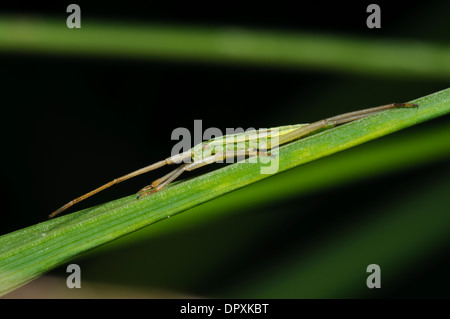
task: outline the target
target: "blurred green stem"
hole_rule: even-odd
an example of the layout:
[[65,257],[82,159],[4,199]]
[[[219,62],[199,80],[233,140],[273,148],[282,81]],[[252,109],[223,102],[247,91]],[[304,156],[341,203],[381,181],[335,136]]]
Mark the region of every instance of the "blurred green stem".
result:
[[252,64],[262,66],[301,67],[376,75],[384,75],[406,77],[450,78],[450,47],[423,43],[353,38],[343,36],[251,30],[237,28],[147,25],[141,25],[83,20],[82,29],[68,29],[65,19],[25,17],[10,17],[2,16],[0,20],[0,52],[29,52],[33,53],[122,57],[207,62]]

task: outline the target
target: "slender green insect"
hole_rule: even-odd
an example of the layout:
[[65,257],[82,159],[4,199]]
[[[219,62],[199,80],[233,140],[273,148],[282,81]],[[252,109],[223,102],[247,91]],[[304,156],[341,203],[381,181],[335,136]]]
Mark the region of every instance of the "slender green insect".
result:
[[[121,182],[164,166],[179,163],[188,159],[191,161],[182,165],[168,174],[154,181],[149,185],[145,187],[138,192],[137,198],[157,192],[161,190],[186,171],[191,171],[206,165],[224,160],[230,157],[247,156],[271,156],[270,151],[280,145],[286,144],[311,134],[343,124],[364,118],[389,109],[396,108],[404,108],[417,107],[417,104],[409,103],[393,103],[386,105],[380,106],[347,113],[335,116],[309,124],[301,124],[278,127],[263,131],[259,130],[249,133],[242,133],[215,138],[199,144],[187,151],[170,157],[166,159],[145,167],[113,180],[96,189],[77,198],[71,201],[49,215],[49,218],[52,218],[79,202],[101,191]],[[271,146],[269,142],[263,150],[256,147],[259,144],[253,143],[264,134],[269,140],[271,131],[277,132],[278,141],[277,145]]]

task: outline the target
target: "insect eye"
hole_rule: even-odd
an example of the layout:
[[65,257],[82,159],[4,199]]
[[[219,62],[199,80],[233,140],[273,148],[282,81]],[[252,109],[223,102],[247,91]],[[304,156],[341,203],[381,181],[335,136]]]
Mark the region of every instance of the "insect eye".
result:
[[209,145],[205,143],[203,145],[202,143],[202,148],[203,152],[205,150],[209,147]]

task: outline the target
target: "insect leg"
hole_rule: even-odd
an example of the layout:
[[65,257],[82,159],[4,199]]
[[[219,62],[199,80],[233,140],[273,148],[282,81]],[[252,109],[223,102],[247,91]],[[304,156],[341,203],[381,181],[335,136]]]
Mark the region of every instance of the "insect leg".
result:
[[[162,177],[154,181],[149,185],[143,188],[138,192],[137,199],[144,196],[154,193],[158,191],[163,187],[172,181],[182,173],[185,169],[184,169],[187,164],[185,164],[180,167],[174,170]],[[168,181],[168,183],[163,185],[162,187],[158,187],[163,183],[165,182]]]
[[416,107],[418,104],[408,103],[394,103],[390,104],[372,108],[351,112],[332,117],[312,123],[285,134],[279,136],[279,146],[284,144],[300,138],[307,135],[315,132],[324,128],[331,128],[335,126],[357,120],[377,113],[386,110],[394,108],[407,108]]
[[220,157],[216,155],[211,155],[200,160],[185,164],[178,168],[161,178],[155,181],[150,185],[140,190],[137,197],[138,199],[141,197],[157,192],[161,190],[172,182],[178,177],[185,171],[190,171],[203,166],[216,162]]
[[380,112],[386,110],[394,108],[404,108],[417,107],[417,104],[409,103],[394,103],[385,105],[371,108],[346,113],[328,118],[323,120],[331,124],[338,125],[342,124],[363,118]]
[[171,164],[167,160],[163,160],[150,165],[145,167],[123,176],[115,179],[87,193],[69,202],[55,211],[49,215],[49,220],[72,206],[79,202],[108,188],[121,182],[134,177],[156,169],[161,167],[167,164]]

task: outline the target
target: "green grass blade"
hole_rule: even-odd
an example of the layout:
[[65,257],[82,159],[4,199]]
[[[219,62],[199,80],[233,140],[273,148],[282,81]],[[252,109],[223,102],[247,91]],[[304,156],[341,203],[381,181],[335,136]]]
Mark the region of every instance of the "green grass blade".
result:
[[[270,176],[260,174],[260,168],[267,164],[251,164],[237,163],[174,185],[159,193],[137,200],[134,195],[88,209],[54,219],[0,237],[0,293],[4,294],[84,252],[141,228],[167,218],[212,199]],[[396,109],[381,113],[359,121],[353,122],[290,144],[280,148],[279,173],[297,166],[351,147],[430,119],[446,114],[450,112],[450,88],[413,101],[421,106],[413,109]]]
[[[205,227],[221,216],[239,215],[249,209],[263,208],[276,202],[316,192],[381,175],[415,168],[445,159],[450,157],[450,144],[447,139],[450,134],[450,127],[447,122],[443,124],[425,129],[418,128],[405,134],[399,134],[365,144],[317,161],[311,162],[307,166],[301,165],[284,174],[278,174],[270,178],[248,186],[190,210],[188,214],[182,214],[169,223],[162,223],[142,230],[113,243],[101,248],[105,250],[117,248],[118,245],[129,245],[133,242],[178,232],[194,227]],[[211,211],[215,211],[212,216]]]
[[135,25],[120,23],[106,23],[84,20],[81,29],[67,29],[64,19],[0,17],[0,51],[9,52],[33,52],[33,53],[142,58],[223,63],[239,63],[267,66],[312,68],[366,74],[412,77],[450,78],[450,46],[440,45],[403,41],[367,40],[342,36],[329,36],[316,34],[262,31],[232,28],[147,25]]

